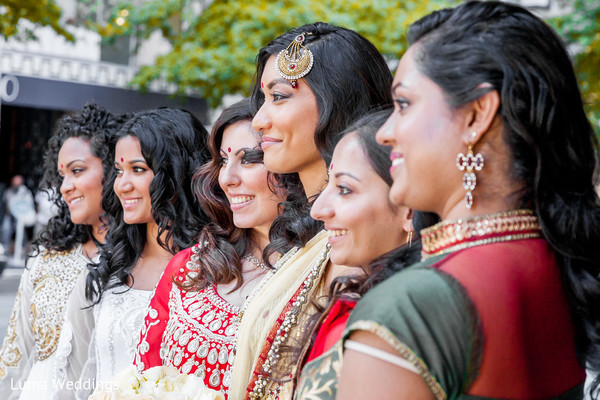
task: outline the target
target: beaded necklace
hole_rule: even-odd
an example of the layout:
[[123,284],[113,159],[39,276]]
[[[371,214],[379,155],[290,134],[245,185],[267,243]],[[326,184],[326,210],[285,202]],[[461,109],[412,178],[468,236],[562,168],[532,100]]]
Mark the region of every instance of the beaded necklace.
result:
[[[238,327],[245,312],[254,298],[262,289],[282,266],[297,253],[299,249],[298,247],[295,247],[289,251],[274,264],[272,269],[268,271],[259,283],[252,291],[246,299],[243,304],[238,315],[237,319]],[[236,339],[234,345],[234,355],[237,348],[237,334]]]
[[254,264],[255,266],[265,270],[269,270],[269,267],[268,267],[261,261],[257,258],[251,254],[248,254],[244,256],[244,259]]
[[[290,301],[292,306],[286,311],[282,322],[277,330],[270,348],[262,366],[257,367],[263,371],[258,373],[252,390],[247,397],[253,400],[262,399],[265,395],[265,390],[271,378],[272,369],[279,359],[281,346],[285,344],[290,335],[291,330],[299,323],[298,317],[304,306],[308,303],[309,297],[309,292],[314,286],[316,281],[320,278],[329,258],[330,245],[328,242],[316,262],[300,287]],[[275,389],[269,390],[268,399],[278,399],[279,392],[283,384],[279,382]]]

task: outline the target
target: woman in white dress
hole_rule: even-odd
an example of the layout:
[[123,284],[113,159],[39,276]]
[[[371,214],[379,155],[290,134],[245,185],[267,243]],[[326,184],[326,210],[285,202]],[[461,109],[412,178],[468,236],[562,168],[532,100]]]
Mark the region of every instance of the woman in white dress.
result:
[[[96,384],[109,381],[115,375],[132,364],[140,330],[154,289],[168,263],[174,254],[195,244],[199,233],[209,220],[192,193],[191,180],[195,170],[209,159],[206,130],[192,114],[183,110],[163,108],[135,114],[116,135],[114,151],[114,168],[104,187],[103,205],[108,215],[110,231],[102,248],[100,263],[86,277],[86,297],[93,305],[92,309],[94,329],[89,347],[89,357],[81,376],[82,382],[94,376]],[[77,316],[90,318],[90,313],[76,313],[81,307],[71,307],[70,312]]]
[[262,253],[269,241],[268,234],[271,223],[278,216],[278,205],[283,199],[282,192],[273,189],[274,182],[262,162],[259,133],[251,129],[251,122],[254,115],[249,99],[244,99],[225,109],[213,125],[209,141],[212,157],[211,161],[200,168],[193,179],[198,200],[214,222],[204,228],[196,246],[184,250],[173,257],[157,286],[146,316],[134,362],[140,372],[161,365],[176,367],[180,373],[195,375],[203,379],[206,387],[221,391],[227,400],[232,365],[234,358],[237,326],[245,305],[255,292],[276,271],[265,266]]
[[24,270],[4,342],[0,351],[0,399],[45,399],[70,398],[68,390],[75,378],[70,367],[72,330],[70,324],[64,320],[67,303],[79,275],[97,254],[97,244],[104,241],[106,227],[101,218],[102,185],[105,174],[110,168],[107,155],[109,137],[120,128],[124,120],[93,104],[87,104],[79,115],[65,117],[59,122],[54,136],[50,139],[45,159],[45,173],[41,186],[51,194],[51,199],[59,213],[49,221],[34,243],[34,251]]

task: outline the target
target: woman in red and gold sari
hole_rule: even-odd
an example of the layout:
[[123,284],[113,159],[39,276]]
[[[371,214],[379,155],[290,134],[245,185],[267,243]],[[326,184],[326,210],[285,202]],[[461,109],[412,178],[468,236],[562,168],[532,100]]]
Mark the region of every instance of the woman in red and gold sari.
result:
[[377,144],[375,137],[377,131],[389,117],[391,109],[367,114],[346,129],[346,133],[335,148],[330,166],[328,185],[311,207],[311,216],[324,222],[329,235],[331,261],[339,265],[359,267],[365,272],[361,275],[352,277],[340,277],[333,281],[329,294],[329,304],[313,318],[319,317],[307,343],[311,343],[295,392],[295,399],[335,399],[342,356],[341,338],[348,319],[358,299],[375,285],[396,272],[418,260],[421,250],[418,234],[412,230],[428,226],[438,221],[437,216],[417,212],[381,199],[388,199],[392,180],[390,173],[391,162],[390,157],[391,147]]

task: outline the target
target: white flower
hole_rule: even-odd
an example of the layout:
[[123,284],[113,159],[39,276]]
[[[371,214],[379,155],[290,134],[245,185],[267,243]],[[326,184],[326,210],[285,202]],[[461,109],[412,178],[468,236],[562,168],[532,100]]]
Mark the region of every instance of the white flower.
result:
[[99,384],[88,400],[224,400],[223,393],[207,388],[201,378],[192,375],[180,374],[175,367],[158,366],[149,369],[140,374],[133,365],[114,377],[111,381]]

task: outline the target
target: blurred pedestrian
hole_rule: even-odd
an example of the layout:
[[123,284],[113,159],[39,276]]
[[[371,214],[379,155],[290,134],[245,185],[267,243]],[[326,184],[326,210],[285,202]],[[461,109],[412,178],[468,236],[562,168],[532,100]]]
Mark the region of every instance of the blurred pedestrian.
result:
[[[5,212],[2,225],[2,242],[5,248],[8,252],[12,252],[12,242],[13,236],[17,230],[18,222],[21,222],[23,227],[30,227],[34,225],[36,221],[36,215],[33,195],[31,191],[23,182],[23,177],[20,175],[15,175],[11,180],[11,186],[5,191],[4,196]],[[24,247],[24,231],[22,243],[15,243],[14,250],[19,246]]]
[[56,191],[51,187],[38,190],[35,196],[35,202],[37,211],[36,216],[36,221],[34,233],[35,239],[46,226],[51,218],[58,214],[58,207],[54,204],[53,200],[56,196]]

